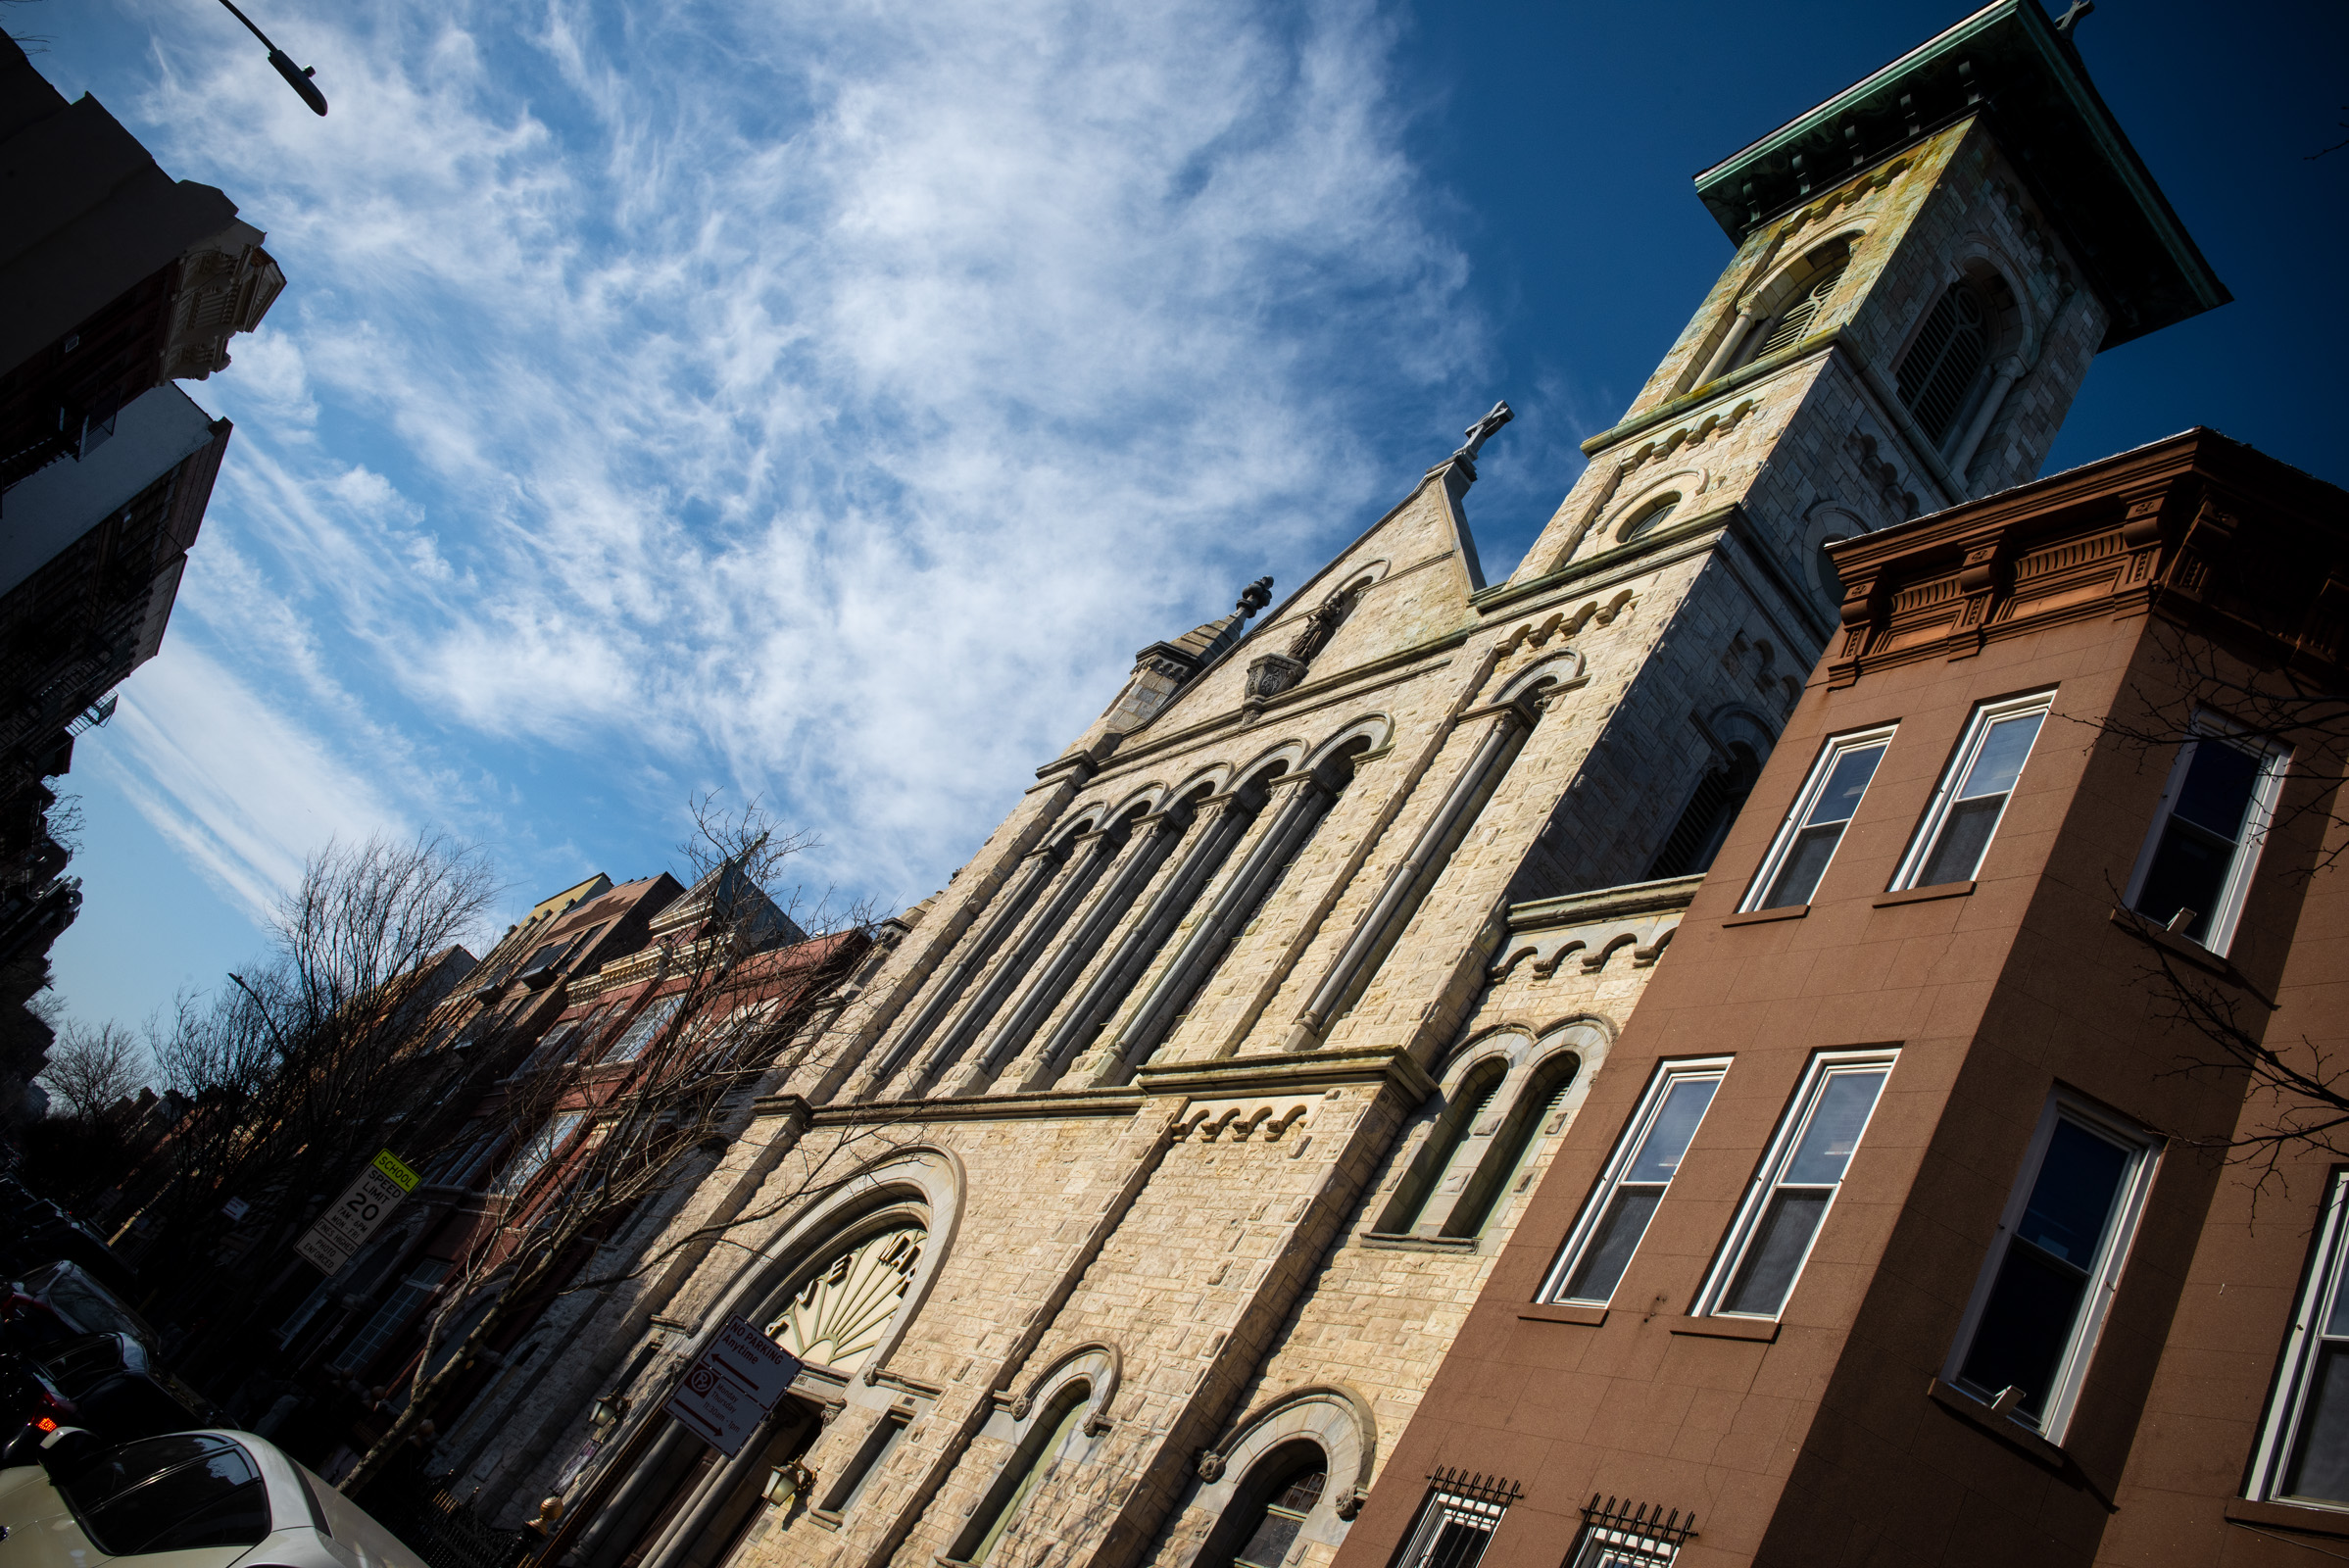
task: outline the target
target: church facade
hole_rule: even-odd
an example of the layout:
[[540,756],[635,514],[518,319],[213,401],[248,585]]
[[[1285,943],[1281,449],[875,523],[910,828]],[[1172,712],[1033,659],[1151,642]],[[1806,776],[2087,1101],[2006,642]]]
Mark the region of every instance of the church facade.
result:
[[[1485,582],[1465,511],[1486,443],[1505,440],[1505,405],[1308,582],[1279,601],[1254,584],[1229,615],[1144,650],[1128,681],[941,893],[898,921],[821,1025],[797,1041],[713,1171],[627,1244],[662,1263],[575,1317],[533,1375],[452,1428],[440,1451],[458,1486],[506,1522],[546,1519],[546,1562],[581,1568],[1323,1564],[1333,1560],[1588,1095],[1845,610],[1827,546],[2032,479],[2095,353],[2227,298],[2034,0],[2002,0],[1698,177],[1736,251],[1509,579]],[[739,1315],[805,1361],[788,1396],[732,1457],[661,1413],[668,1388],[717,1327]]]

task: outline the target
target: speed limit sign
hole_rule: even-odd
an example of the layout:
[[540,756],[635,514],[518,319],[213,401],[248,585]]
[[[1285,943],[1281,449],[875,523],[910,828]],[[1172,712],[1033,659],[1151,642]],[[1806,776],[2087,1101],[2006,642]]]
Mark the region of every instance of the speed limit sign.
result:
[[416,1185],[420,1178],[387,1149],[383,1149],[295,1246],[298,1253],[329,1275],[341,1268]]

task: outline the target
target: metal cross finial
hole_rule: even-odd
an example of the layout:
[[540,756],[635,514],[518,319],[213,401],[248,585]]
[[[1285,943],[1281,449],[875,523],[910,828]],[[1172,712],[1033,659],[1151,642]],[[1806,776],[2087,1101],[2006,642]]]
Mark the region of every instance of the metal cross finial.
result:
[[2054,24],[2054,29],[2058,34],[2069,38],[2079,22],[2095,10],[2095,0],[2073,0],[2067,10]]
[[1466,443],[1452,455],[1455,459],[1464,458],[1473,463],[1486,440],[1514,417],[1513,412],[1505,401],[1498,401],[1489,413],[1466,430]]

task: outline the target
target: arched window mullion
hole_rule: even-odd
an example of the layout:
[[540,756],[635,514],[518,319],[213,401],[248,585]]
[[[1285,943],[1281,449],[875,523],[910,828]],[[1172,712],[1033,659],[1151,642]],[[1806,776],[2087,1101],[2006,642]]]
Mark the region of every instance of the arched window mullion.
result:
[[1484,1116],[1506,1079],[1506,1061],[1496,1059],[1480,1064],[1465,1075],[1446,1101],[1419,1153],[1381,1217],[1377,1231],[1389,1235],[1408,1235],[1423,1222],[1443,1190],[1478,1121]]
[[906,1090],[907,1097],[923,1093],[994,1018],[1006,998],[1029,972],[1046,945],[1065,926],[1126,838],[1123,822],[1076,835],[1060,884],[1042,900],[1042,909],[1016,936],[1015,942],[942,1031],[918,1074]]
[[1206,885],[1210,884],[1252,823],[1263,799],[1254,786],[1204,801],[1196,811],[1182,860],[1145,911],[1050,1036],[1027,1087],[1045,1087],[1115,1016],[1152,958]]
[[1928,441],[1937,449],[1944,446],[1982,372],[1988,354],[1988,319],[1982,302],[1971,286],[1962,281],[1951,285],[1937,300],[1901,364],[1895,382],[1902,402],[1915,416]]
[[1019,1053],[1074,984],[1089,957],[1096,954],[1181,840],[1188,812],[1170,810],[1153,813],[1133,826],[1124,859],[1116,864],[1100,896],[1085,908],[1067,937],[1036,969],[1036,977],[984,1047],[976,1071],[989,1080]]
[[1285,872],[1321,824],[1342,786],[1334,787],[1313,772],[1276,781],[1293,792],[1277,809],[1273,821],[1199,921],[1117,1039],[1117,1055],[1129,1066],[1139,1065],[1160,1046],[1282,879]]
[[1561,1109],[1576,1078],[1579,1062],[1570,1055],[1555,1057],[1537,1068],[1521,1090],[1504,1125],[1489,1144],[1473,1177],[1464,1186],[1439,1233],[1446,1237],[1473,1237],[1482,1234],[1520,1184],[1517,1180],[1545,1130]]

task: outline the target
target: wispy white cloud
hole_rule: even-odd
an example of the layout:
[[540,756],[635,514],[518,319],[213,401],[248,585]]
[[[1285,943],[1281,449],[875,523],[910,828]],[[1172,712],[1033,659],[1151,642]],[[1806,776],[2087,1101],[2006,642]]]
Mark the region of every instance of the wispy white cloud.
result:
[[684,790],[719,784],[759,793],[827,840],[830,876],[885,897],[919,896],[976,841],[1024,778],[1112,695],[1133,648],[1221,611],[1241,582],[1350,535],[1398,476],[1366,446],[1401,400],[1452,382],[1484,353],[1441,198],[1410,165],[1394,24],[1366,0],[1274,9],[1222,0],[1114,7],[1056,0],[937,0],[924,6],[553,2],[532,14],[448,0],[374,0],[302,19],[334,113],[316,122],[242,46],[158,51],[145,96],[99,84],[175,172],[220,182],[269,234],[293,283],[265,330],[204,393],[240,425],[167,657],[131,684],[127,786],[158,828],[250,905],[330,831],[428,821],[495,840],[526,892],[584,832],[563,815],[583,778],[652,845],[669,844]]

